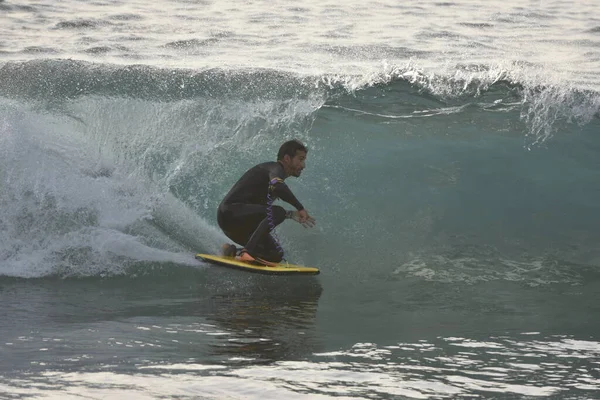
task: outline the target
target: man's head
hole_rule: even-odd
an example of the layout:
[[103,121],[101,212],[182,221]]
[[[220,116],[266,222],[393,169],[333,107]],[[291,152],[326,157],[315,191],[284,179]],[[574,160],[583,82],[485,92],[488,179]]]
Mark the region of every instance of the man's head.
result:
[[300,142],[296,140],[291,140],[282,144],[278,152],[277,159],[283,166],[287,176],[292,176],[299,177],[305,166],[305,161],[308,149]]

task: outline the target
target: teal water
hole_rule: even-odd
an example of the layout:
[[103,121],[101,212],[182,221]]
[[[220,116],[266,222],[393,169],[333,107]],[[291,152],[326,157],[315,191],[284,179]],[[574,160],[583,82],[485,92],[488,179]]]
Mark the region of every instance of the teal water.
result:
[[[565,11],[563,1],[519,3],[423,3],[417,6],[300,3],[295,6],[171,1],[161,5],[113,2],[46,5],[3,1],[0,66],[0,398],[370,398],[597,398],[600,386],[599,306],[600,254],[597,247],[600,194],[598,64],[598,7],[591,1]],[[277,230],[289,261],[322,269],[318,277],[270,277],[213,267],[193,259],[196,252],[216,252],[225,239],[216,224],[216,206],[238,177],[253,164],[273,159],[281,142],[300,138],[309,148],[306,170],[288,184],[318,222],[311,231],[289,221]]]
[[519,284],[446,285],[414,279],[375,279],[343,289],[331,278],[305,280],[265,277],[218,270],[191,270],[177,274],[155,271],[152,277],[70,280],[4,281],[2,286],[3,320],[10,318],[10,326],[3,328],[2,359],[2,388],[9,397],[73,397],[83,395],[100,398],[137,397],[267,397],[272,398],[310,396],[439,398],[479,395],[485,397],[554,396],[587,397],[595,391],[594,361],[598,356],[597,343],[587,337],[596,324],[572,309],[576,303],[579,310],[593,311],[598,284],[570,285],[525,289]]

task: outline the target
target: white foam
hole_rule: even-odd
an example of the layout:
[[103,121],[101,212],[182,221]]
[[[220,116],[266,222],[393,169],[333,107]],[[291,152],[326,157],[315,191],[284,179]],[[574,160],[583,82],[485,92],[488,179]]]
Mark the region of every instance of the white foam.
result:
[[[193,258],[194,249],[216,250],[223,237],[220,232],[142,173],[132,161],[114,152],[106,145],[100,153],[97,149],[98,143],[83,131],[78,122],[65,117],[40,114],[31,109],[10,105],[0,128],[0,150],[3,156],[0,167],[6,184],[0,196],[0,219],[2,226],[0,233],[0,275],[19,277],[39,277],[49,275],[70,275],[87,276],[124,273],[129,265],[140,261],[189,265],[199,265]],[[185,233],[182,238],[162,231],[153,225],[157,221],[179,227],[173,231]]]

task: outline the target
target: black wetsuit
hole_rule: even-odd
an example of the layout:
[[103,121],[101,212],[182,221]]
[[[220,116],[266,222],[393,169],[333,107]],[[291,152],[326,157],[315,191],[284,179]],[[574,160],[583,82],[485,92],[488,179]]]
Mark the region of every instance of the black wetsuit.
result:
[[284,208],[272,205],[273,201],[278,198],[292,205],[298,210],[303,210],[302,205],[283,181],[286,177],[283,165],[277,162],[267,162],[255,166],[247,171],[236,183],[227,194],[219,206],[217,216],[218,224],[226,235],[235,242],[243,246],[250,255],[274,262],[280,262],[283,257],[283,251],[274,237],[269,232],[286,219],[286,212]]

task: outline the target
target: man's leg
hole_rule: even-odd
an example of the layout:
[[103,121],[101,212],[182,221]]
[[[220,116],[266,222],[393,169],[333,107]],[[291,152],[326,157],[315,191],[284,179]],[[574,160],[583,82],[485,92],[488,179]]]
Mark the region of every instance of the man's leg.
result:
[[270,210],[265,210],[266,217],[261,221],[246,243],[245,249],[249,254],[255,258],[261,258],[267,261],[278,262],[283,258],[283,250],[279,244],[270,234],[273,229],[284,221],[286,214],[284,209],[279,206],[272,206]]
[[245,246],[257,227],[266,216],[266,206],[247,204],[230,204],[219,208],[217,216],[218,223],[224,234],[236,243],[242,246]]
[[280,263],[283,259],[284,252],[280,245],[277,241],[271,234],[267,234],[266,238],[257,246],[254,253],[256,258],[259,258],[266,261],[274,263]]
[[267,206],[250,204],[230,204],[219,209],[218,216],[218,221],[219,225],[225,234],[235,242],[245,247],[245,250],[254,258],[258,257],[268,261],[277,262],[281,261],[283,255],[283,251],[276,240],[269,234],[271,230],[284,221],[286,214],[284,209],[279,206],[271,206],[270,211]]

